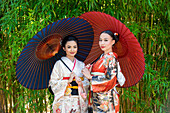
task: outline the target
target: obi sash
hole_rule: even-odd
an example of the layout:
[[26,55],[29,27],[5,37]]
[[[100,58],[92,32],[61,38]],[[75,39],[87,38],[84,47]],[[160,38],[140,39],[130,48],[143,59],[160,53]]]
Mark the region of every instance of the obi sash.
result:
[[[76,83],[76,79],[74,77],[73,80],[70,84],[68,84],[67,88],[69,88],[73,91],[71,91],[71,95],[78,95],[78,84]],[[67,80],[71,77],[63,77],[63,80]],[[83,81],[85,79],[82,77],[79,78]]]

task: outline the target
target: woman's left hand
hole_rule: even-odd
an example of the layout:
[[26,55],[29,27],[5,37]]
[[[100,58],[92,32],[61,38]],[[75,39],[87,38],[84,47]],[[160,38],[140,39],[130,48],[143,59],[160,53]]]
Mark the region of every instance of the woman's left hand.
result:
[[82,84],[82,83],[81,79],[77,76],[75,76],[76,82],[80,87]]
[[92,77],[89,70],[87,68],[83,68],[82,71],[83,75],[88,79],[92,79]]

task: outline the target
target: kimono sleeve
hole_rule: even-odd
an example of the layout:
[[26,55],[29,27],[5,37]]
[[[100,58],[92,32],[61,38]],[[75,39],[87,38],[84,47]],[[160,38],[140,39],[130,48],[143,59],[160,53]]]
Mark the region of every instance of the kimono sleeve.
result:
[[[89,80],[83,75],[84,80],[82,82],[84,87],[88,86],[87,87],[90,85],[89,84]],[[85,64],[83,62],[82,67],[82,69],[85,68]]]
[[58,97],[64,95],[67,84],[67,82],[62,80],[63,78],[63,73],[62,69],[61,62],[57,61],[59,62],[56,62],[53,68],[51,75],[50,81],[50,85],[52,89],[52,92],[53,90],[55,97],[57,94]]
[[122,72],[121,73],[121,69],[118,61],[117,63],[118,69],[118,73],[117,77],[118,83],[121,85],[119,86],[123,86],[123,85],[125,82],[125,78]]
[[107,58],[104,63],[103,65],[104,65],[106,69],[105,74],[106,79],[98,84],[96,84],[92,85],[93,91],[94,92],[101,92],[108,91],[114,87],[116,85],[117,81],[117,76],[116,78],[117,71],[116,58],[114,56],[110,56],[112,57]]
[[107,91],[111,89],[116,85],[117,77],[116,78],[117,73],[118,69],[117,71],[118,67],[117,69],[116,58],[113,56],[109,58],[108,57],[107,62],[108,62],[105,67],[107,68],[106,72],[105,73],[106,78],[109,78],[107,82],[105,83],[106,85],[105,84],[106,88],[105,86],[105,91]]

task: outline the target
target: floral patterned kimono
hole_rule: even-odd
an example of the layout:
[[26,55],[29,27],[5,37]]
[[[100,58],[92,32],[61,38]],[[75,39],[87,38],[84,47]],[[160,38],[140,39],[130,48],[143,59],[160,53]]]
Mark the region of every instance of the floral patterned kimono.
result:
[[[81,86],[76,85],[75,79],[74,78],[72,84],[68,84],[68,80],[71,72],[68,69],[63,63],[61,60],[59,60],[55,63],[51,76],[49,85],[51,86],[52,90],[54,93],[53,109],[53,113],[86,113],[87,111],[87,107],[86,96],[85,96],[89,86],[89,81],[84,76],[81,72],[82,68],[86,67],[85,66],[85,64],[75,58],[74,62],[73,62],[69,59],[67,57],[63,57],[61,58],[68,67],[80,78],[81,78],[83,85]],[[76,89],[78,93],[76,95]]]
[[122,73],[121,73],[119,64],[117,60],[116,61],[117,54],[112,52],[109,53],[105,55],[103,53],[100,58],[97,62],[93,64],[91,68],[92,80],[92,86],[91,88],[92,92],[93,112],[96,113],[118,113],[119,111],[119,95],[116,90],[115,86],[117,85],[117,80],[122,87],[123,83],[124,85],[125,79]]

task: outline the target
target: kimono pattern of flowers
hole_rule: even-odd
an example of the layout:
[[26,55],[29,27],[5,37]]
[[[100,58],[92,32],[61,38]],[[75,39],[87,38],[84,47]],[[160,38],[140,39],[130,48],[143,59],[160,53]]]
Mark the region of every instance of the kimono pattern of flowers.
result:
[[116,90],[115,86],[119,83],[122,87],[123,83],[124,85],[125,79],[122,73],[121,72],[119,64],[117,60],[116,61],[117,54],[112,52],[107,53],[109,54],[102,54],[99,60],[98,60],[92,65],[91,70],[92,77],[91,84],[93,85],[91,85],[93,105],[93,112],[96,113],[118,113],[119,111],[119,95]]
[[[70,77],[70,73],[71,73],[65,65],[59,59],[54,65],[50,80],[49,85],[54,93],[53,109],[53,113],[87,113],[87,104],[86,93],[88,92],[89,82],[87,78],[81,73],[81,71],[85,66],[85,64],[75,58],[74,62],[73,62],[69,59],[67,57],[63,57],[61,58],[70,69],[73,69],[72,71],[79,77],[84,79],[82,81],[83,85],[82,86],[78,86],[78,95],[71,95],[72,89],[71,91],[70,84],[68,84],[68,79],[63,79]],[[74,66],[74,69],[73,68]]]

